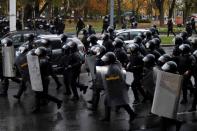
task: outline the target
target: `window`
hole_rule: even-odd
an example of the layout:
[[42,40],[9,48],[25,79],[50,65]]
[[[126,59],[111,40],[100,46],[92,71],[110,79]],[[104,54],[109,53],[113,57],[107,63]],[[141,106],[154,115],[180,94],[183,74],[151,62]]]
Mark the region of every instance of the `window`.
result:
[[139,31],[132,31],[134,32],[130,32],[130,39],[132,40],[141,32]]
[[118,36],[123,36],[124,40],[129,40],[129,33],[128,32],[124,32],[117,35]]

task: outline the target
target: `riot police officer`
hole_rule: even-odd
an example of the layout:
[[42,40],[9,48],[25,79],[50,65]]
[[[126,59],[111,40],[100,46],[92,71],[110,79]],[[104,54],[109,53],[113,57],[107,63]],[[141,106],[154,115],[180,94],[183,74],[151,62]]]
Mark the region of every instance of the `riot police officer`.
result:
[[88,51],[89,45],[90,44],[87,39],[88,39],[89,35],[87,30],[85,29],[83,29],[83,36],[81,41],[83,44],[86,50],[87,51]]
[[191,73],[192,69],[192,68],[195,62],[194,60],[196,59],[190,55],[191,47],[187,44],[183,44],[179,46],[180,52],[181,50],[181,54],[178,58],[178,64],[177,62],[178,68],[178,73],[179,71],[180,75],[183,75],[183,83],[182,87],[183,95],[183,99],[181,100],[181,104],[186,104],[187,102],[187,90],[189,89],[192,94],[193,90],[193,86],[192,83],[190,79],[191,79],[192,71]]
[[13,97],[19,100],[20,100],[21,96],[26,89],[28,87],[26,86],[27,82],[30,82],[29,75],[28,65],[26,55],[28,52],[28,47],[24,45],[24,46],[19,47],[19,50],[20,54],[16,57],[15,62],[16,67],[20,74],[22,78],[21,82],[20,87],[16,95],[13,95]]
[[[179,120],[175,119],[171,119],[166,117],[161,117],[161,131],[168,131],[171,126],[176,125],[176,131],[179,131],[183,122]],[[178,69],[176,68],[178,68],[177,64],[173,61],[169,61],[165,63],[161,68],[161,70],[167,72],[171,73],[176,74],[178,73]]]
[[38,47],[33,53],[39,57],[40,69],[41,78],[43,86],[43,91],[35,91],[35,96],[36,100],[35,104],[35,110],[34,108],[33,113],[35,113],[39,111],[41,106],[41,104],[40,103],[43,98],[47,99],[47,100],[55,102],[57,105],[58,110],[60,107],[61,109],[62,101],[48,94],[49,79],[49,75],[53,72],[50,72],[53,70],[51,65],[49,61],[48,62],[47,52],[45,47]]
[[[79,52],[78,47],[76,42],[72,41],[66,44],[68,45],[70,49],[70,53],[69,58],[68,65],[65,69],[65,70],[69,70],[70,74],[70,82],[73,95],[72,100],[79,100],[79,96],[77,90],[77,79],[80,73],[82,62],[83,64],[83,61],[81,57],[81,54]],[[80,89],[83,90],[85,93],[87,89],[87,88],[83,88],[85,89]]]
[[[102,88],[98,85],[97,80],[97,78],[95,78],[96,80],[94,81],[93,82],[93,91],[92,100],[91,100],[87,102],[93,105],[89,108],[87,109],[94,111],[96,111],[99,103],[100,97],[100,92],[104,89]],[[96,67],[105,65],[104,64],[104,63],[101,59],[106,52],[106,48],[103,46],[98,46],[94,48],[92,48],[94,53],[96,56],[95,68]]]
[[102,36],[103,41],[102,45],[106,48],[106,52],[113,52],[114,51],[114,47],[112,43],[114,42],[110,39],[110,35],[108,33],[104,33]]
[[152,40],[155,45],[155,50],[159,52],[161,55],[165,54],[165,52],[163,48],[161,48],[160,43],[161,45],[161,40],[159,38],[155,38]]
[[156,33],[156,29],[153,27],[152,27],[148,30],[150,30],[152,34],[152,38],[159,38],[159,37]]
[[163,54],[162,57],[161,55],[157,61],[157,66],[160,71],[161,69],[161,67],[167,62],[171,60],[171,56],[167,54]]
[[150,31],[146,31],[148,32],[145,32],[145,37],[142,42],[144,45],[149,41],[152,40],[152,33]]
[[153,54],[154,55],[156,60],[162,55],[156,50],[155,49],[155,45],[153,41],[154,40],[149,40],[151,41],[148,41],[145,45],[146,48],[148,53],[151,54]]
[[34,48],[36,48],[36,46],[34,42],[35,35],[31,33],[30,34],[26,34],[25,36],[25,38],[26,36],[28,41],[24,44],[27,45],[28,45],[28,50],[30,50]]
[[147,99],[151,101],[152,102],[154,94],[155,89],[155,85],[156,75],[154,71],[155,62],[156,60],[154,55],[152,54],[147,54],[143,59],[144,65],[143,72],[142,85],[145,91],[146,91]]
[[183,44],[183,40],[182,37],[178,36],[177,35],[174,39],[174,44],[175,46],[172,52],[172,56],[175,57],[179,56],[181,52],[179,49],[179,46]]
[[136,36],[134,39],[134,43],[138,44],[140,53],[145,56],[147,53],[147,52],[144,45],[142,43],[142,38],[140,36]]
[[68,36],[65,34],[61,34],[60,36],[62,44],[65,44],[67,41]]
[[131,85],[133,92],[135,100],[134,100],[133,104],[136,104],[141,101],[139,99],[138,92],[136,91],[140,90],[139,91],[143,97],[143,103],[146,99],[146,95],[141,85],[142,76],[143,70],[143,56],[139,53],[140,49],[138,45],[137,44],[134,44],[130,45],[128,49],[128,53],[130,53],[129,62],[127,66],[127,70],[133,73],[133,78],[134,78],[132,83],[131,84]]
[[119,60],[123,67],[126,67],[128,60],[127,54],[123,47],[124,42],[120,39],[119,38],[115,38],[114,42],[113,43],[114,47],[115,47],[114,52],[115,56],[116,54],[117,60]]
[[92,35],[90,36],[89,36],[87,40],[90,44],[90,48],[93,46],[100,45],[97,43],[98,39],[96,36],[97,35]]
[[188,39],[188,33],[184,31],[180,33],[180,37],[182,37],[184,45],[185,44],[187,44],[191,46],[191,43]]
[[3,60],[1,64],[3,65],[2,68],[3,68],[2,72],[3,70],[2,86],[2,90],[0,94],[0,96],[7,96],[7,92],[9,87],[9,79],[10,79],[15,82],[19,84],[20,82],[20,80],[16,78],[16,72],[14,64],[14,52],[15,54],[13,44],[11,39],[7,38],[6,38],[2,40],[1,39],[2,49],[2,58]]
[[[40,45],[46,48],[47,54],[45,55],[47,55],[49,59],[48,58],[49,62],[52,62],[51,58],[52,60],[52,50],[50,46],[50,42],[48,40],[44,39],[40,39],[39,42]],[[59,89],[62,85],[59,80],[55,73],[51,73],[50,75],[51,75],[55,82],[57,87],[56,88],[58,91]]]
[[188,110],[191,111],[196,111],[197,99],[197,70],[196,72],[197,68],[197,51],[196,49],[193,53],[193,55],[195,59],[195,63],[192,69],[193,74],[192,74],[194,78],[194,87],[195,85],[194,92],[194,97],[192,103],[192,107]]
[[130,122],[131,122],[135,119],[136,115],[129,105],[128,92],[128,90],[125,81],[122,67],[121,66],[119,62],[118,64],[115,54],[112,52],[108,52],[100,59],[105,63],[107,70],[104,74],[105,78],[104,81],[106,81],[105,94],[105,117],[102,119],[100,120],[105,121],[110,121],[111,107],[116,106],[118,106],[124,108],[130,116]]

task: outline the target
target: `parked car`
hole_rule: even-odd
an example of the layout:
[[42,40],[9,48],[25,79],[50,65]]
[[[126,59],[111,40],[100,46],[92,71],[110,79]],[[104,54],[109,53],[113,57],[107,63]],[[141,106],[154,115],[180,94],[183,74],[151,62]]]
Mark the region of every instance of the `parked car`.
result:
[[[116,38],[118,36],[123,36],[124,40],[124,41],[126,44],[127,45],[131,43],[133,43],[133,39],[140,33],[142,32],[146,32],[149,30],[147,29],[123,29],[119,30],[115,30],[115,34]],[[103,40],[100,40],[98,42],[101,46],[103,42]]]
[[10,38],[13,42],[14,46],[16,49],[21,45],[27,41],[26,34],[33,34],[31,33],[35,34],[35,36],[41,35],[41,34],[45,35],[43,34],[48,35],[52,33],[41,30],[23,30],[21,31],[16,31],[10,32],[2,37],[1,39],[0,37],[0,40],[7,38]]

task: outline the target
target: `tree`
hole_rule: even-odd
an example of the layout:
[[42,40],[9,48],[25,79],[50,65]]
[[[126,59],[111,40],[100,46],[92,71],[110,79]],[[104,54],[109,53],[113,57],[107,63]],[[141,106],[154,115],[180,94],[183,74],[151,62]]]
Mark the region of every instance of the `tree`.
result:
[[173,13],[176,2],[176,0],[170,0],[169,3],[170,7],[169,8],[169,18],[172,18]]
[[164,4],[165,0],[155,0],[156,5],[159,11],[159,14],[160,26],[163,26],[164,24]]

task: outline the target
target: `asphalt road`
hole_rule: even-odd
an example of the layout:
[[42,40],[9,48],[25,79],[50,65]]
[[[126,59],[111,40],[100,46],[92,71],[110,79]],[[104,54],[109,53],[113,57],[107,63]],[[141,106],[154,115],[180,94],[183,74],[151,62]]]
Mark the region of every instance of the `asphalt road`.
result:
[[[40,113],[34,114],[31,113],[34,102],[34,93],[29,88],[22,97],[20,102],[16,100],[13,96],[18,89],[18,85],[11,81],[10,83],[10,87],[8,91],[9,96],[5,98],[3,97],[0,98],[0,131],[160,131],[160,117],[150,114],[151,104],[148,102],[144,104],[132,105],[133,101],[133,94],[131,90],[129,90],[130,104],[138,115],[136,119],[131,123],[128,122],[129,118],[128,114],[124,110],[120,110],[120,113],[116,113],[112,110],[111,122],[107,123],[98,120],[104,115],[103,96],[101,94],[101,99],[99,105],[98,112],[92,112],[86,109],[90,106],[86,101],[91,99],[93,90],[89,89],[85,95],[80,92],[80,100],[77,102],[70,101],[70,97],[63,96],[64,88],[65,87],[61,87],[59,91],[56,91],[56,86],[53,79],[50,83],[49,93],[63,100],[64,102],[62,108],[58,111],[55,103],[50,103],[46,106],[42,107]],[[188,104],[179,106],[178,119],[185,121],[185,122],[182,126],[181,131],[197,131],[197,112],[188,113],[187,111],[190,107],[192,98],[188,96],[190,100]],[[91,86],[91,77],[87,73],[83,72],[80,77],[80,82],[86,85]],[[171,127],[170,131],[175,131],[175,127]],[[62,78],[60,75],[60,79],[62,83]],[[171,50],[169,47],[169,52]]]

